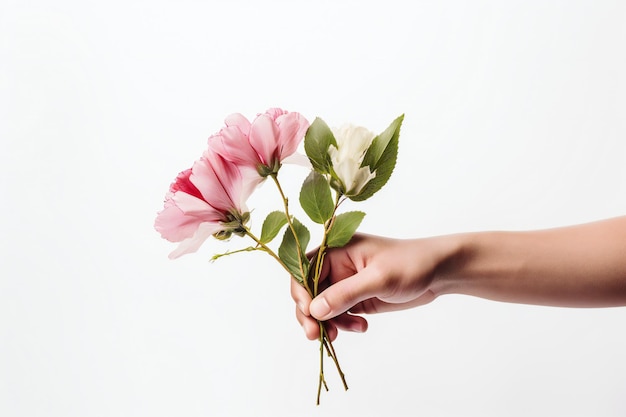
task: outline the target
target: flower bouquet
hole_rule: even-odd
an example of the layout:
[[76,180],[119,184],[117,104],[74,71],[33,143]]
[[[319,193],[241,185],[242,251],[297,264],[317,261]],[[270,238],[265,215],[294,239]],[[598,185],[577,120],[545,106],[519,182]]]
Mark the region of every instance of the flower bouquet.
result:
[[[361,211],[338,212],[340,207],[347,199],[357,203],[369,198],[386,184],[395,166],[397,157],[399,134],[404,115],[399,116],[380,134],[376,135],[363,127],[347,125],[332,131],[322,119],[316,118],[311,124],[299,113],[272,108],[250,121],[240,113],[227,116],[224,128],[210,137],[202,155],[191,168],[179,173],[165,197],[164,207],[155,218],[155,229],[167,240],[180,243],[169,256],[173,259],[196,251],[211,236],[219,240],[229,240],[233,235],[250,239],[251,245],[236,250],[214,255],[212,259],[241,252],[260,251],[268,254],[314,298],[318,293],[324,257],[328,249],[347,245],[366,214]],[[288,199],[279,180],[281,166],[291,161],[307,165],[307,172],[299,196],[299,203],[312,222],[319,225],[323,233],[317,249],[307,256],[310,239],[310,230],[290,213]],[[274,183],[280,196],[279,209],[266,215],[260,231],[253,231],[249,226],[251,212],[246,205],[247,198],[268,178]],[[324,351],[333,360],[345,389],[349,388],[324,322],[319,322],[320,330],[319,342],[320,358],[317,398],[319,404],[322,387],[328,390],[324,375]],[[276,249],[272,243],[284,228],[281,242]],[[297,151],[303,139],[306,158]]]

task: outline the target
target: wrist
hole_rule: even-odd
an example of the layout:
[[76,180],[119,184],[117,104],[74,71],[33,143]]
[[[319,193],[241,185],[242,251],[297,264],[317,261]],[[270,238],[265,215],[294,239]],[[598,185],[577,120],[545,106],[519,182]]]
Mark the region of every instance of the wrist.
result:
[[481,232],[460,234],[447,237],[450,239],[447,255],[442,261],[436,272],[437,290],[437,295],[448,294],[460,294],[471,295],[491,299],[504,299],[502,288],[510,288],[520,285],[520,278],[527,267],[528,249],[536,244],[529,235],[510,232],[495,232]]
[[431,286],[431,291],[437,296],[445,294],[458,293],[458,287],[462,284],[459,278],[462,274],[464,268],[469,254],[473,245],[470,234],[456,234],[430,238],[436,240],[435,245],[437,252],[435,256],[435,264],[433,272],[433,280]]

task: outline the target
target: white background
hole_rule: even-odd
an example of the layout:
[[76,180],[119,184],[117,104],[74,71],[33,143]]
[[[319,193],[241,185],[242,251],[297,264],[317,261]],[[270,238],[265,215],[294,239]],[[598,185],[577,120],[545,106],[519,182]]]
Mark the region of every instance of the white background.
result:
[[[371,317],[367,334],[342,334],[335,344],[351,388],[345,393],[329,363],[328,378],[331,389],[315,407],[318,344],[306,340],[294,317],[287,276],[268,256],[253,252],[208,263],[211,254],[248,245],[243,240],[209,241],[199,252],[171,262],[166,256],[174,247],[153,231],[153,220],[176,173],[189,167],[228,114],[238,111],[251,118],[273,105],[326,120],[331,126],[350,121],[380,132],[399,114],[405,113],[397,168],[387,186],[369,201],[350,207],[368,212],[360,231],[401,238],[480,230],[526,230],[585,222],[626,213],[626,7],[623,1],[254,1],[1,1],[0,8],[0,415],[5,416],[511,416],[626,416],[626,309],[565,309],[505,304],[462,296],[448,296],[420,309]],[[274,190],[266,183],[250,200],[255,228],[266,212],[279,207]],[[295,193],[306,172],[289,167],[284,177],[289,192]]]

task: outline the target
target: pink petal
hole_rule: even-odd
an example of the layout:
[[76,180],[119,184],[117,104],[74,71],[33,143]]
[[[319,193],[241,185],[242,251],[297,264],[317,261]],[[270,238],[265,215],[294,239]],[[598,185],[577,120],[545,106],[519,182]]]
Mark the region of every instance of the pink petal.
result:
[[294,153],[301,142],[309,126],[309,122],[302,116],[299,113],[294,112],[282,115],[277,118],[276,122],[280,130],[278,143],[279,143],[280,154],[279,156],[281,160],[286,157]]
[[279,132],[278,127],[274,121],[267,115],[259,115],[254,121],[251,126],[249,140],[251,145],[259,156],[262,163],[267,166],[271,166],[277,156],[277,147]]
[[230,127],[231,126],[237,127],[246,137],[249,133],[251,125],[250,121],[246,117],[239,113],[235,113],[226,117],[225,122],[226,126]]
[[282,163],[289,164],[298,165],[309,169],[313,169],[310,161],[308,157],[305,155],[298,152],[294,152],[294,153],[287,157],[283,159]]
[[220,221],[224,219],[224,214],[207,203],[204,199],[199,199],[183,192],[179,192],[173,195],[172,199],[175,204],[182,212],[186,216],[191,216],[199,218],[203,221]]
[[219,154],[225,159],[238,165],[245,165],[256,169],[257,166],[260,162],[258,154],[251,146],[247,138],[238,128],[234,127],[227,127],[222,129],[219,134],[214,136],[209,139],[209,147]]
[[198,198],[202,198],[202,197],[199,191],[189,180],[191,173],[191,169],[187,169],[187,170],[180,172],[174,182],[170,186],[170,192],[173,193],[180,191],[187,193]]
[[241,185],[238,189],[239,193],[234,196],[233,195],[234,201],[238,202],[238,206],[240,207],[241,213],[249,211],[246,204],[247,200],[254,191],[265,179],[259,175],[256,169],[245,167],[241,167],[240,171],[242,176]]
[[183,240],[175,250],[168,255],[169,259],[175,259],[185,254],[196,252],[199,248],[210,236],[223,229],[220,224],[210,223],[201,223],[194,234],[190,238]]
[[207,221],[208,218],[203,219],[203,217],[186,215],[178,206],[166,202],[166,206],[156,217],[154,225],[155,229],[160,233],[162,237],[172,242],[179,242],[194,235],[199,226],[203,221]]
[[215,209],[225,213],[234,208],[238,209],[232,197],[234,193],[234,189],[241,181],[241,174],[235,165],[226,161],[218,154],[208,149],[203,155],[204,156],[193,165],[190,180],[198,189],[201,193],[205,201]]
[[269,108],[271,109],[266,110],[265,114],[273,120],[274,120],[275,122],[278,117],[288,113],[287,111],[279,108]]

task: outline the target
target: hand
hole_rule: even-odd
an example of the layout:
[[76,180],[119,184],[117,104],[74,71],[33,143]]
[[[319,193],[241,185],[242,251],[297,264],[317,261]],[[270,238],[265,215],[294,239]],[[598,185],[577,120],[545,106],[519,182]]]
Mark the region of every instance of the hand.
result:
[[307,338],[313,340],[319,338],[319,326],[316,319],[326,321],[326,329],[332,341],[337,337],[338,329],[348,331],[365,332],[368,325],[366,319],[358,315],[401,310],[429,303],[437,297],[431,288],[437,267],[443,259],[441,245],[436,244],[437,238],[404,240],[392,239],[369,235],[357,234],[346,247],[327,250],[320,280],[320,288],[326,288],[312,301],[306,290],[296,281],[292,280],[291,293],[296,305],[296,317],[304,329]]
[[339,330],[364,332],[367,328],[367,321],[359,315],[405,309],[429,303],[441,294],[464,294],[497,301],[567,307],[610,307],[626,305],[626,215],[591,223],[543,230],[514,232],[477,232],[419,239],[399,240],[366,235],[355,235],[346,247],[328,250],[320,279],[320,288],[324,289],[312,302],[306,290],[296,282],[292,282],[292,296],[297,305],[296,315],[308,338],[313,339],[319,337],[319,327],[315,319],[325,321],[329,337],[334,340]]

